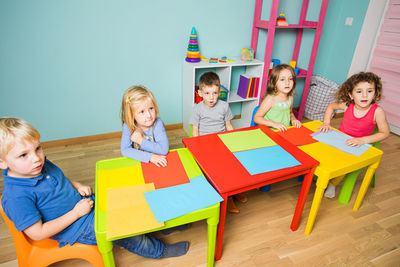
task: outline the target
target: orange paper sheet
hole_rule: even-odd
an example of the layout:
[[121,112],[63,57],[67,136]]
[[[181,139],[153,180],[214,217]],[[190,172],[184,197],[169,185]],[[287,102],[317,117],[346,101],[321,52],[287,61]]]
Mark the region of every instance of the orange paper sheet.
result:
[[[106,196],[106,192],[107,188],[115,188],[135,185],[144,184],[143,176],[140,164],[135,166],[131,166],[127,167],[108,170],[102,170],[98,171],[98,179],[97,177],[98,185],[98,190],[99,190],[98,194],[101,196]],[[102,197],[99,201],[98,205],[100,210],[106,210],[107,197]]]
[[299,146],[313,143],[318,142],[318,141],[314,139],[309,135],[313,133],[314,132],[307,128],[303,126],[299,128],[292,127],[294,128],[290,128],[286,131],[278,131],[277,133],[291,143],[297,146]]
[[177,151],[172,151],[167,154],[167,167],[158,167],[152,163],[141,163],[143,174],[144,179],[146,183],[154,183],[156,189],[158,189],[177,185],[186,183],[190,183],[186,172],[180,159]]
[[124,236],[145,231],[162,227],[165,223],[158,223],[155,218],[146,200],[142,194],[154,190],[154,184],[144,184],[117,188],[107,188],[107,239]]

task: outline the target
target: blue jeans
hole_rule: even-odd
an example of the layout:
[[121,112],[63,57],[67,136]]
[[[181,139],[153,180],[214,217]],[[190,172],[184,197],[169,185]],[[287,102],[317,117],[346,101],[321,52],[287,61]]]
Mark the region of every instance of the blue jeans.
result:
[[[164,251],[166,245],[161,241],[149,235],[142,235],[134,236],[118,240],[113,241],[113,244],[124,248],[131,252],[139,255],[143,257],[157,259],[161,257]],[[79,237],[76,242],[91,245],[97,245],[96,237],[94,230],[94,212],[92,212],[93,215],[91,216],[90,221],[86,229],[82,233]]]

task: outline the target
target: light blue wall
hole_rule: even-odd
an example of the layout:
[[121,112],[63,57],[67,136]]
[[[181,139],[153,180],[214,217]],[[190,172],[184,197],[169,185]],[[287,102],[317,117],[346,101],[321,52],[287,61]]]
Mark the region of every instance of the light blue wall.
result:
[[[196,26],[201,53],[207,57],[239,56],[242,48],[250,46],[251,32],[254,10],[254,1],[240,0],[162,1],[158,0],[141,1],[125,0],[108,1],[104,0],[35,0],[2,0],[0,4],[0,87],[1,93],[0,116],[14,116],[23,118],[32,123],[42,133],[42,141],[47,141],[119,131],[121,127],[119,117],[120,102],[124,90],[134,84],[143,84],[153,91],[158,101],[162,118],[166,124],[182,123],[182,63],[184,59],[191,27]],[[327,29],[323,34],[315,72],[337,81],[345,80],[351,61],[368,1],[358,0],[331,0],[326,21]],[[294,45],[287,41],[293,39],[293,32],[287,31],[274,46],[274,53],[289,60]],[[289,23],[298,16],[299,1],[281,0]],[[309,18],[317,17],[321,0],[311,0]],[[344,19],[348,16],[355,17],[355,26],[344,29]],[[301,48],[307,50],[312,42],[312,36],[308,36]],[[303,55],[299,61],[307,62],[308,55]],[[341,56],[337,56],[339,47]],[[267,5],[270,0],[263,0]]]
[[[320,74],[339,84],[343,83],[346,79],[349,71],[360,33],[368,7],[370,0],[331,0],[328,7],[327,14],[327,19],[325,22],[317,57],[316,64],[314,70],[314,74]],[[352,17],[354,18],[352,26],[344,26],[347,17]]]

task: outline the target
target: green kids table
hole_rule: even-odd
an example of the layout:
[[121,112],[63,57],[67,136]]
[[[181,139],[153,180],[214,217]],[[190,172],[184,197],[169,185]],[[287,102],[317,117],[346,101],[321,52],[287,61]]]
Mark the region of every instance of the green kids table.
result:
[[[121,236],[111,238],[107,238],[107,205],[105,205],[107,196],[107,189],[103,187],[108,187],[110,183],[102,181],[98,171],[105,170],[110,170],[139,165],[140,167],[141,162],[124,157],[116,158],[99,161],[96,165],[96,183],[95,190],[96,194],[95,205],[95,231],[99,249],[103,257],[105,266],[115,266],[112,241],[131,236],[157,231],[206,219],[208,226],[208,233],[207,266],[214,266],[214,261],[217,227],[219,220],[220,205],[219,203],[165,222],[163,227],[138,233],[133,233]],[[189,151],[186,148],[176,149],[178,153],[184,168],[187,174],[189,179],[202,175],[202,171],[199,167]],[[124,184],[124,182],[117,184],[113,183],[112,187],[123,187],[133,184]]]

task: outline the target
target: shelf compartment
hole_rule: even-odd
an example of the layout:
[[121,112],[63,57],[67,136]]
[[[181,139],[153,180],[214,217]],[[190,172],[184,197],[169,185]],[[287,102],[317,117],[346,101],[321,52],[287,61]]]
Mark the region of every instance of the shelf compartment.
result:
[[[280,26],[276,25],[275,28],[285,28],[289,29],[300,28],[305,28],[316,29],[319,23],[311,21],[306,21],[302,24],[290,24],[287,26]],[[258,20],[256,23],[256,27],[267,30],[269,27],[269,21],[262,20]]]
[[237,91],[233,91],[228,93],[230,94],[229,97],[229,103],[233,103],[242,102],[258,100],[258,97],[250,98],[242,98],[241,96],[237,95]]

